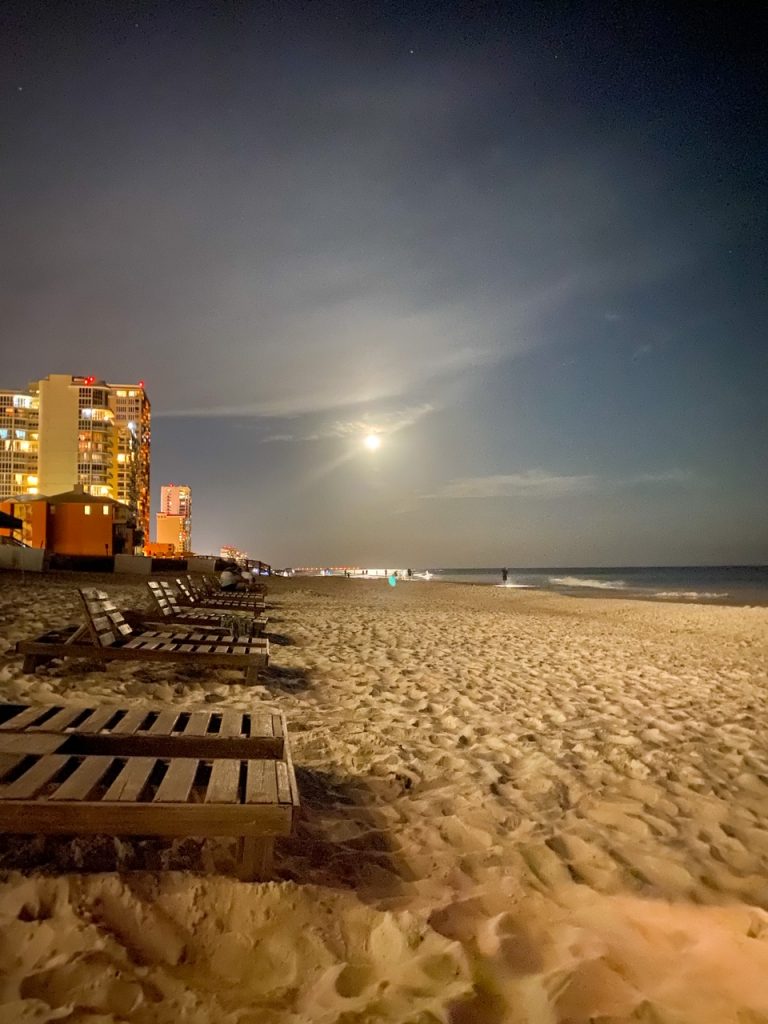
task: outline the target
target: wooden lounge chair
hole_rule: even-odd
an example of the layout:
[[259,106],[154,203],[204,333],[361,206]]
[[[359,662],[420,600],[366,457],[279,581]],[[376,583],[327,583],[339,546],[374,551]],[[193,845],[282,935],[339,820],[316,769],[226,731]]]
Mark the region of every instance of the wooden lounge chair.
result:
[[169,661],[191,665],[233,667],[243,668],[247,682],[256,682],[259,670],[268,664],[269,642],[263,638],[236,638],[232,635],[212,632],[203,627],[187,631],[149,630],[138,632],[130,625],[105,592],[92,589],[78,590],[83,606],[90,640],[86,640],[84,627],[72,627],[62,632],[46,634],[35,640],[17,642],[16,651],[24,655],[24,671],[33,672],[37,666],[56,658],[85,658],[102,661],[123,660]]
[[256,616],[242,612],[230,610],[226,611],[196,607],[181,608],[170,582],[163,580],[151,580],[146,584],[152,596],[163,624],[187,628],[204,627],[210,631],[227,633],[233,630],[221,625],[223,619],[237,617],[241,634],[253,636],[263,634],[267,624],[266,616]]
[[143,707],[135,708],[0,704],[0,830],[21,833],[240,837],[239,872],[244,879],[265,878],[270,874],[274,837],[290,835],[300,805],[283,716],[274,713]]
[[190,583],[188,578],[177,578],[175,582],[184,600],[189,607],[195,607],[211,609],[249,612],[257,615],[263,613],[266,605],[260,596],[237,592],[233,593],[221,592],[211,597],[200,594]]

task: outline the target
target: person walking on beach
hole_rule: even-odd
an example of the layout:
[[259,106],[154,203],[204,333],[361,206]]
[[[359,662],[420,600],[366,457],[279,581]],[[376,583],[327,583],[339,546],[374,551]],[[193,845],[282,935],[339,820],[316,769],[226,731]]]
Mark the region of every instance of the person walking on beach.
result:
[[507,568],[503,568],[501,573],[502,577],[502,581],[505,585],[506,584],[508,579],[508,572]]

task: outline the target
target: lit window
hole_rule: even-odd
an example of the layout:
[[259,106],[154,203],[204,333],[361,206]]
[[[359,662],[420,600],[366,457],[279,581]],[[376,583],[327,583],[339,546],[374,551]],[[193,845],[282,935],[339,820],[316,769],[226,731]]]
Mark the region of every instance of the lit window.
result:
[[91,506],[89,505],[84,505],[83,512],[84,510],[84,515],[91,515]]
[[116,391],[118,397],[125,398],[127,394],[126,390],[117,390],[117,393]]
[[35,475],[28,475],[27,480],[29,484],[36,485],[39,483],[39,478]]
[[38,492],[38,487],[34,486],[30,486],[28,490],[28,493],[33,494],[37,494]]
[[134,398],[136,395],[136,391],[134,390],[130,390],[128,393],[128,397]]
[[117,460],[120,463],[124,463],[126,460],[126,454],[124,453],[118,453]]
[[109,515],[110,507],[110,506],[106,504],[102,506],[102,509],[103,515]]

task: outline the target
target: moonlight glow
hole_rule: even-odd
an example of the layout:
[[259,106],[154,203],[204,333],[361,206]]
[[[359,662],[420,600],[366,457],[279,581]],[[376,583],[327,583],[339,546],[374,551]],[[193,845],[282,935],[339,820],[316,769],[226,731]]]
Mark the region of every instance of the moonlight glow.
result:
[[381,440],[379,436],[375,434],[368,434],[364,440],[364,445],[371,451],[377,450],[381,444]]

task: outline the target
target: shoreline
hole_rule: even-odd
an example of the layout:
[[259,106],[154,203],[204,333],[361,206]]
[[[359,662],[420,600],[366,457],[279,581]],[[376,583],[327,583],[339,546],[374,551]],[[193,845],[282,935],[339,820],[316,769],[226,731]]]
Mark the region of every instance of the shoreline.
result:
[[[545,587],[532,584],[516,584],[450,579],[434,574],[431,580],[399,578],[397,584],[422,584],[429,585],[440,584],[521,592],[532,592],[569,598],[584,599],[637,600],[645,602],[664,604],[696,605],[720,607],[768,608],[768,591],[756,589],[740,594],[715,595],[697,594],[691,591],[671,593],[667,596],[658,592],[651,593],[630,587]],[[343,576],[291,576],[286,579],[343,579]],[[359,576],[351,579],[373,582],[388,583],[386,578]]]

